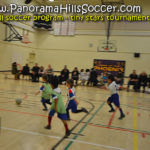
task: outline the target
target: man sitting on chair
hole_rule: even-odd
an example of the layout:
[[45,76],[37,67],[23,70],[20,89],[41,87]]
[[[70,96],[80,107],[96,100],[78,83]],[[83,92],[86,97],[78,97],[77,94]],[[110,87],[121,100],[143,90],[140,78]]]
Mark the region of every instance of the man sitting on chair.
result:
[[134,86],[134,90],[137,91],[138,77],[137,73],[136,75],[136,69],[135,71],[134,69],[132,74],[130,74],[128,84],[127,90],[129,93],[129,89],[130,85],[133,85]]

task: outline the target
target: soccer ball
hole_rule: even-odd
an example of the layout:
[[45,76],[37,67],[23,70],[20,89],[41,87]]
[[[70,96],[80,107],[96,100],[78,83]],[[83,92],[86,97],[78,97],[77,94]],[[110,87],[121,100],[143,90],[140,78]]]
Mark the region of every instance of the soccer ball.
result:
[[22,99],[18,99],[20,98],[16,99],[16,104],[19,105],[22,103]]

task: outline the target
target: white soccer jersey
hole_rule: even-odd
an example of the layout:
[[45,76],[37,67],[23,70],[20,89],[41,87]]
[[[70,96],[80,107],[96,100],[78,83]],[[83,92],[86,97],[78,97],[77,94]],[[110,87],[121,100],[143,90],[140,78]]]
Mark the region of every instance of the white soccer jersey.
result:
[[118,86],[114,80],[108,87],[108,88],[110,91],[111,95],[116,94],[119,87]]

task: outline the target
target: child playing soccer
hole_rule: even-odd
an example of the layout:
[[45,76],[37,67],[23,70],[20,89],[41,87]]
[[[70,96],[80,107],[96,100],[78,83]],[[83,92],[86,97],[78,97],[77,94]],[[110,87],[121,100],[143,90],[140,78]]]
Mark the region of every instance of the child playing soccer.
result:
[[58,118],[60,118],[63,123],[65,127],[66,132],[65,136],[68,137],[70,134],[70,130],[68,129],[68,125],[66,121],[67,119],[67,117],[65,107],[63,102],[61,93],[61,89],[59,88],[58,87],[59,80],[58,80],[57,76],[54,76],[51,81],[51,83],[50,83],[53,90],[54,91],[52,95],[52,102],[51,109],[49,113],[48,120],[48,125],[44,128],[47,129],[51,129],[51,124],[52,118],[56,112],[58,116]]
[[73,80],[72,79],[68,79],[66,83],[66,85],[68,88],[68,92],[67,97],[68,95],[68,101],[66,106],[67,116],[68,120],[70,120],[69,110],[71,109],[73,113],[78,113],[83,112],[88,113],[88,111],[84,108],[83,108],[79,110],[77,110],[77,108],[78,102],[76,101],[75,90],[73,86]]
[[115,81],[114,82],[114,78],[111,74],[108,78],[108,84],[109,84],[108,88],[110,91],[111,95],[108,99],[107,102],[111,109],[109,112],[114,112],[115,111],[112,105],[113,102],[117,108],[119,108],[120,113],[120,117],[117,119],[121,119],[120,120],[124,118],[125,117],[125,113],[124,115],[122,108],[120,107],[119,96],[117,92],[117,85]]
[[36,94],[37,96],[41,91],[42,93],[41,101],[44,107],[43,111],[47,111],[48,109],[46,105],[46,104],[50,104],[51,106],[50,98],[51,96],[51,92],[52,90],[48,82],[48,77],[45,75],[42,77],[43,83],[40,89]]

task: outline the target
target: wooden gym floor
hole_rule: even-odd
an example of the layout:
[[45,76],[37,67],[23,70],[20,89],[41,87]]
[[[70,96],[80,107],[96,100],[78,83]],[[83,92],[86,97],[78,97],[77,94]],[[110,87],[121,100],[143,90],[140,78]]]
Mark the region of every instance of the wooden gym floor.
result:
[[[91,150],[150,150],[150,95],[141,93],[135,93],[131,92],[127,93],[126,91],[120,91],[120,100],[123,109],[126,115],[126,118],[122,120],[118,120],[119,115],[119,111],[112,113],[108,113],[109,108],[106,103],[107,97],[109,96],[109,92],[98,88],[90,87],[83,87],[79,86],[76,88],[77,98],[80,103],[78,107],[86,107],[90,113],[88,115],[83,113],[79,114],[71,114],[71,118],[72,120],[68,122],[70,129],[73,129],[72,133],[69,138],[65,139],[61,137],[65,134],[63,125],[56,115],[53,119],[52,124],[52,130],[46,130],[43,128],[47,123],[47,118],[48,112],[42,111],[42,106],[40,100],[40,95],[36,97],[34,93],[39,89],[41,83],[32,83],[28,81],[24,80],[16,81],[12,79],[4,79],[4,75],[0,75],[0,114],[1,120],[0,143],[0,150],[50,150],[54,148],[58,150],[84,150],[82,149]],[[62,88],[64,102],[66,103],[66,91],[68,89],[64,86],[60,86],[61,90]],[[17,98],[25,98],[20,106],[16,105],[15,100]]]

